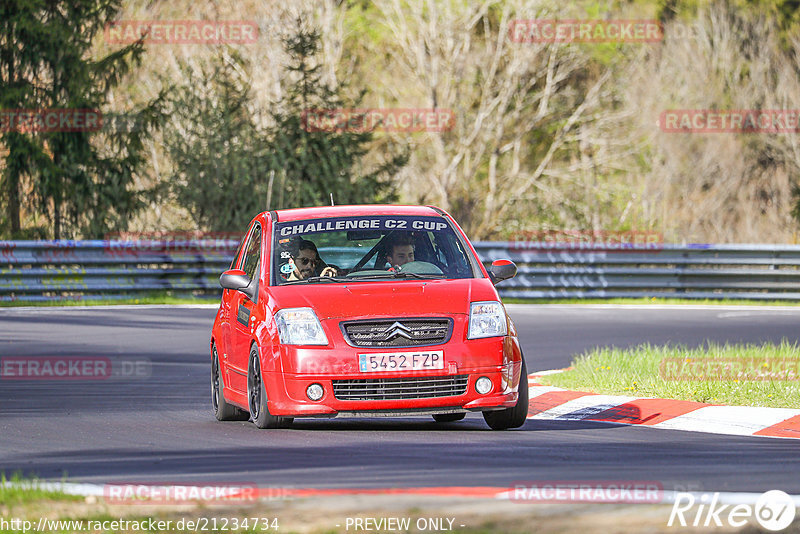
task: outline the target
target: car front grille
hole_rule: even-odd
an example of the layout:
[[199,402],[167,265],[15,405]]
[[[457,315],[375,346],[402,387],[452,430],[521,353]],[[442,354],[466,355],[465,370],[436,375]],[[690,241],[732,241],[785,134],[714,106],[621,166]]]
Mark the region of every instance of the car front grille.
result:
[[357,347],[410,347],[441,344],[447,342],[452,332],[452,320],[447,318],[417,318],[413,319],[391,319],[374,321],[359,321],[345,322],[341,324],[342,330],[346,340],[351,345]]
[[446,376],[366,379],[340,380],[332,380],[334,395],[338,400],[394,400],[445,397],[462,395],[466,393],[468,382],[468,375],[454,375]]

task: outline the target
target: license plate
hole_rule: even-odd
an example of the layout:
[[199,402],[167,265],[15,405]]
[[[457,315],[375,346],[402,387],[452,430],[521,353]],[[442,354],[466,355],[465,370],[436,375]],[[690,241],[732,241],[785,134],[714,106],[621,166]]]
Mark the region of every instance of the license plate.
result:
[[407,371],[420,370],[429,370],[444,369],[444,364],[443,351],[422,351],[418,352],[405,352],[381,353],[359,354],[359,368],[361,372]]

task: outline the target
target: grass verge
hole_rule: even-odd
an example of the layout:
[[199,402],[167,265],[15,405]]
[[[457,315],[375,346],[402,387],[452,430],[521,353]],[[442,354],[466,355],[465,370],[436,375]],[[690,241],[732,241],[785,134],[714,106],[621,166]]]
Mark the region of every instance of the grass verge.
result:
[[600,393],[696,401],[716,404],[791,408],[800,408],[800,346],[785,340],[778,344],[719,345],[711,343],[699,348],[641,345],[628,349],[600,348],[584,354],[573,361],[571,370],[541,378],[540,383],[563,388]]
[[43,302],[21,301],[0,302],[0,307],[52,307],[75,306],[120,305],[165,305],[188,304],[219,304],[221,298],[217,295],[199,296],[163,294],[157,293],[118,299],[105,298],[101,296],[86,296],[75,298],[66,297],[62,299]]
[[503,302],[507,304],[630,304],[641,305],[645,304],[656,305],[693,305],[744,306],[800,306],[800,301],[768,300],[718,299],[694,299],[660,298],[622,298],[600,299],[587,298],[583,299],[572,298],[558,299],[536,299],[502,298]]
[[6,477],[5,473],[0,472],[0,503],[6,505],[17,504],[26,504],[43,500],[54,501],[74,501],[83,500],[83,497],[71,495],[63,492],[51,489],[44,485],[37,479],[23,478],[20,474],[16,473],[9,478]]

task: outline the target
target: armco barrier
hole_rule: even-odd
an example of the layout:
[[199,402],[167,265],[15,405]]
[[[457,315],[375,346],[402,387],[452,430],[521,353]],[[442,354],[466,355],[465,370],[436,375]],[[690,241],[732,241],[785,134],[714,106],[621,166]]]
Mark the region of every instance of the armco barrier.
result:
[[[487,264],[496,259],[508,258],[518,264],[518,276],[497,285],[502,296],[526,299],[567,298],[583,299],[629,297],[727,298],[779,300],[800,300],[800,245],[664,245],[655,250],[547,250],[544,243],[529,243],[523,248],[507,242],[473,242],[481,260]],[[238,243],[232,239],[213,240],[145,241],[0,241],[0,301],[37,301],[96,298],[112,299],[133,297],[147,292],[169,290],[184,294],[219,294],[218,275],[228,267]]]
[[24,301],[77,300],[91,298],[115,299],[136,297],[148,292],[170,290],[185,294],[209,293],[214,294],[221,292],[217,278],[229,265],[238,244],[236,240],[226,239],[199,240],[186,239],[167,241],[0,241],[0,301]]
[[578,250],[546,250],[552,243],[524,243],[522,247],[506,242],[476,242],[472,244],[485,264],[504,257],[518,264],[518,276],[497,285],[502,297],[527,299],[572,298],[576,299],[642,297],[709,299],[727,298],[769,300],[800,300],[800,245],[659,245],[657,249],[645,250],[624,249],[600,251]]

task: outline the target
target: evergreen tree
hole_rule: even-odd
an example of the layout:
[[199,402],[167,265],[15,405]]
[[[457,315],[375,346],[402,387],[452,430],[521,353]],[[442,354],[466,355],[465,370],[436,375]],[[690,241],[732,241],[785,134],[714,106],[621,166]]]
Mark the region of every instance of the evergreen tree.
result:
[[241,231],[254,214],[267,208],[269,171],[272,167],[272,156],[265,134],[257,125],[248,74],[249,66],[239,55],[217,55],[197,71],[186,65],[181,67],[185,84],[174,89],[169,108],[171,120],[164,136],[166,147],[174,168],[169,189],[179,204],[189,210],[196,224],[203,229],[227,231]]
[[[12,110],[29,108],[44,100],[46,96],[44,89],[39,83],[41,62],[45,50],[53,45],[51,35],[45,24],[39,23],[36,19],[43,2],[10,0],[0,4],[0,110]],[[0,179],[2,186],[2,199],[5,206],[0,232],[12,238],[22,237],[21,218],[22,199],[21,187],[24,178],[30,178],[36,169],[46,165],[46,155],[41,141],[29,135],[23,135],[6,126],[0,129],[0,139],[5,149],[5,162]]]
[[[141,127],[131,131],[105,131],[89,128],[78,131],[32,131],[7,127],[0,138],[8,151],[3,176],[3,189],[8,200],[6,218],[12,236],[20,235],[21,180],[27,179],[38,209],[45,214],[52,228],[51,236],[56,239],[64,237],[98,237],[109,231],[124,229],[131,216],[145,204],[142,195],[132,190],[134,180],[145,161],[144,140],[159,123],[162,95],[134,113]],[[90,55],[93,39],[120,10],[121,0],[5,0],[0,7],[0,107],[7,109],[45,110],[50,109],[103,111],[109,91],[117,85],[133,64],[139,63],[144,48],[141,40],[95,61]]]
[[310,131],[304,117],[310,109],[325,110],[355,107],[340,95],[344,88],[332,89],[321,83],[318,65],[312,64],[319,47],[319,33],[299,30],[284,42],[291,59],[287,74],[296,79],[288,88],[286,98],[274,104],[268,115],[272,119],[269,127],[261,127],[261,112],[251,95],[250,66],[239,54],[222,53],[196,71],[185,64],[182,68],[185,84],[173,90],[169,110],[172,120],[165,134],[165,143],[174,168],[169,188],[178,203],[190,212],[196,224],[205,230],[240,231],[256,212],[271,209],[328,204],[332,193],[337,204],[391,201],[395,196],[391,177],[409,160],[406,149],[392,156],[371,172],[361,174],[357,172],[372,140],[371,132],[354,133],[327,131]]
[[290,57],[289,72],[296,79],[272,114],[275,125],[272,134],[276,161],[286,179],[281,181],[285,191],[285,203],[289,206],[307,206],[327,204],[332,193],[337,204],[354,204],[376,202],[389,202],[397,199],[391,178],[408,162],[408,152],[405,148],[386,158],[384,162],[371,172],[359,174],[361,160],[368,152],[368,146],[373,138],[373,132],[357,129],[338,131],[309,127],[308,114],[337,110],[357,108],[364,95],[363,91],[355,101],[348,101],[343,95],[346,87],[330,88],[321,81],[320,64],[315,64],[315,58],[320,46],[320,34],[316,31],[308,31],[302,28],[302,21],[298,19],[296,33],[284,40],[284,46]]

